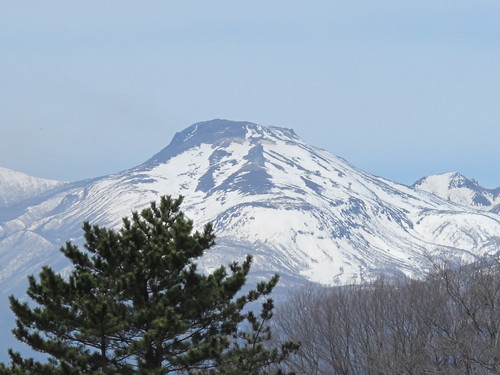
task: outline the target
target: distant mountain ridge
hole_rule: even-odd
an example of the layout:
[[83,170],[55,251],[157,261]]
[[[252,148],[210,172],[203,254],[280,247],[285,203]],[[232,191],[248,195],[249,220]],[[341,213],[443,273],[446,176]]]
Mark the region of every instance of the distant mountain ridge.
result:
[[33,177],[23,173],[0,167],[0,208],[3,208],[17,204],[23,200],[33,198],[63,184],[64,182]]
[[453,172],[428,176],[421,179],[411,186],[416,189],[432,193],[442,198],[468,207],[491,212],[500,213],[500,188],[492,189],[488,189],[481,186],[473,179],[469,179],[459,173]]

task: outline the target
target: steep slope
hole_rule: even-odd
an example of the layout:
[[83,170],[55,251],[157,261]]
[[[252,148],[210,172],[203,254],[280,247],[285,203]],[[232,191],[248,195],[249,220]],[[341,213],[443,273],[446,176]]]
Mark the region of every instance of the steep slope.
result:
[[486,211],[499,212],[500,204],[500,188],[494,189],[488,189],[481,186],[474,179],[469,179],[458,173],[443,173],[445,174],[433,175],[422,178],[413,185],[413,188],[435,194],[442,198],[468,207]]
[[309,280],[329,284],[344,283],[371,277],[379,273],[404,273],[418,275],[426,270],[428,253],[472,259],[476,255],[498,252],[500,241],[500,217],[494,213],[482,212],[448,201],[431,194],[394,183],[364,172],[328,152],[305,144],[292,130],[249,123],[215,120],[196,124],[177,134],[169,146],[138,167],[102,178],[70,184],[39,201],[25,206],[21,214],[0,224],[0,263],[6,265],[0,272],[0,282],[4,291],[11,290],[26,273],[37,272],[41,263],[64,265],[56,249],[67,239],[79,240],[81,223],[85,220],[115,227],[133,209],[139,209],[162,194],[185,195],[185,212],[200,226],[209,221],[213,221],[218,236],[217,245],[202,262],[207,270],[251,253],[255,256],[254,278],[276,272],[283,275],[284,286]]

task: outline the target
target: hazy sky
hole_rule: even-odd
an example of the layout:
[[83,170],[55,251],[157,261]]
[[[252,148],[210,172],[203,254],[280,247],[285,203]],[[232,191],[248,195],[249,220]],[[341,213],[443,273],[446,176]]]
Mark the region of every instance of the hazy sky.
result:
[[343,157],[362,170],[408,185],[425,175],[457,170],[487,187],[500,187],[500,0],[338,1],[220,0],[134,1],[118,0],[46,1],[0,0],[0,166],[47,178],[73,180],[109,174],[138,165],[167,145],[175,133],[194,123],[219,117],[293,128],[305,141]]

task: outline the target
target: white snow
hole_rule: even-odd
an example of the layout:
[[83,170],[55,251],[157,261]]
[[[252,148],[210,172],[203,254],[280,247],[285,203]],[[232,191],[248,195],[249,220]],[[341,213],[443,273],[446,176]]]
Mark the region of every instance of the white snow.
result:
[[5,168],[0,167],[0,207],[6,207],[18,203],[24,199],[31,198],[63,184],[63,182],[33,177],[26,174]]
[[[466,179],[465,177],[455,172],[450,172],[441,174],[428,176],[416,183],[415,187],[419,190],[428,192],[450,201],[467,207],[485,211],[491,210],[495,205],[500,204],[500,192],[484,188],[478,185],[475,181]],[[487,204],[478,204],[475,200],[476,195],[480,195],[484,198],[483,203],[490,202]],[[465,183],[475,188],[465,186]]]
[[[203,264],[212,269],[221,263],[227,263],[249,252],[255,255],[255,269],[262,272],[275,272],[327,284],[347,283],[372,277],[382,272],[401,272],[418,276],[426,269],[427,253],[447,253],[454,250],[457,254],[470,256],[497,252],[500,239],[500,215],[484,213],[437,196],[447,192],[440,187],[450,179],[445,176],[430,180],[427,191],[416,190],[366,173],[326,151],[311,147],[285,129],[247,124],[245,139],[224,138],[224,142],[202,143],[150,169],[142,166],[76,187],[68,188],[27,206],[19,215],[0,225],[0,246],[17,231],[17,247],[22,248],[32,241],[20,235],[26,230],[53,244],[53,248],[42,246],[48,253],[62,244],[55,242],[81,236],[81,223],[85,220],[118,228],[122,217],[129,215],[131,210],[139,210],[161,195],[185,196],[184,209],[198,229],[210,220],[215,224],[218,247],[210,251]],[[260,170],[269,176],[267,181],[249,181],[250,171]],[[200,179],[210,171],[213,183],[208,190],[200,188]],[[25,256],[23,263],[15,263],[19,269],[31,270],[38,265]],[[248,160],[254,151],[264,152],[256,161]],[[219,157],[211,164],[210,159],[215,152]],[[188,136],[192,137],[203,124],[199,125]],[[233,187],[238,180],[240,188]]]

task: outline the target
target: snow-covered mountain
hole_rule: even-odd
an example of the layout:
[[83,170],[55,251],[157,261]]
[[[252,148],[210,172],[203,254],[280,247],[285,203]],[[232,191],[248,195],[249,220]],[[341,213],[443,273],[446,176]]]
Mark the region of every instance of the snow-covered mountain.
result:
[[422,274],[428,263],[428,253],[471,259],[476,255],[496,254],[500,248],[500,216],[493,212],[482,212],[419,190],[398,184],[364,172],[328,152],[304,143],[292,130],[224,120],[214,120],[196,124],[175,135],[170,145],[139,166],[113,175],[62,185],[9,211],[9,215],[0,222],[0,293],[15,290],[29,273],[37,273],[43,263],[61,269],[67,264],[57,250],[66,240],[81,241],[81,222],[88,221],[112,227],[119,227],[120,219],[165,194],[185,196],[184,211],[200,226],[209,221],[214,222],[218,246],[209,252],[202,265],[207,269],[239,259],[249,252],[254,255],[254,277],[258,278],[276,272],[282,274],[284,286],[309,280],[329,284],[345,283],[384,273]]
[[32,199],[54,188],[63,184],[63,182],[33,177],[23,173],[0,167],[0,209],[15,205],[26,199]]
[[491,211],[496,213],[500,213],[500,188],[492,189],[488,189],[481,186],[474,179],[469,179],[458,173],[443,173],[445,174],[433,175],[425,177],[416,182],[413,186],[416,189],[429,192],[439,196],[444,199],[472,208],[487,211]]

